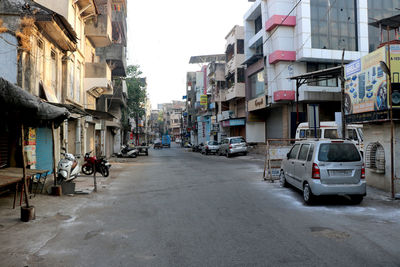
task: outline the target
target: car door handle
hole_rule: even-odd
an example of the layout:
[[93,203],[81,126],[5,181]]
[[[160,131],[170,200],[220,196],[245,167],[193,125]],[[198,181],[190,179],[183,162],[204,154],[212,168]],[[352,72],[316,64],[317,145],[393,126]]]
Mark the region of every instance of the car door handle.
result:
[[294,164],[294,162],[291,162],[291,164]]
[[303,166],[305,166],[305,163],[300,164]]

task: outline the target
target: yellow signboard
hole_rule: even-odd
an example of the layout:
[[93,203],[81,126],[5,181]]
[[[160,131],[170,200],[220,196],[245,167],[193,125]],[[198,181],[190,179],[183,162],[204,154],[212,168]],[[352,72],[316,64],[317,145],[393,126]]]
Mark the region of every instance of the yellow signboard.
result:
[[207,102],[208,98],[207,100],[207,95],[200,95],[200,105],[205,106],[207,106]]
[[346,115],[369,112],[388,110],[388,105],[387,78],[380,65],[380,61],[387,62],[387,56],[386,47],[383,47],[357,60],[352,62],[345,66],[345,111]]

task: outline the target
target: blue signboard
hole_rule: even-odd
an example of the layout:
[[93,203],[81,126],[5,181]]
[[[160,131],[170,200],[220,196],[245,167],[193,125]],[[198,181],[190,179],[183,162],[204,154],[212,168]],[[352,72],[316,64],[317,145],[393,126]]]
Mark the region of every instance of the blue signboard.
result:
[[238,126],[245,125],[245,119],[233,119],[229,120],[229,126]]

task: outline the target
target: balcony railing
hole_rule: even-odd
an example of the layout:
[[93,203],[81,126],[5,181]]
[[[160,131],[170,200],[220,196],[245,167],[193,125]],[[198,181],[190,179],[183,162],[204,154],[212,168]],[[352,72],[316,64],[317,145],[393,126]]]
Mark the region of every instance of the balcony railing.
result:
[[120,44],[113,44],[111,45],[106,47],[96,48],[96,55],[99,56],[101,61],[106,61],[111,62],[109,63],[113,65],[112,75],[122,77],[126,76],[127,63],[126,62],[126,47]]

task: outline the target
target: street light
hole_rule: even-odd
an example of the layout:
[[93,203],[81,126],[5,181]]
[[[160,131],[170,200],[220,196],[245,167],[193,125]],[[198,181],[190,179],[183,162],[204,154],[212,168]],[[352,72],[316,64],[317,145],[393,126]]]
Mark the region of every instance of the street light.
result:
[[[393,113],[392,94],[391,73],[390,69],[387,64],[383,61],[380,61],[380,66],[384,73],[388,76],[389,80],[388,85],[388,89],[390,109],[390,115],[391,135],[391,139],[390,143],[391,151],[390,150],[391,156],[391,195],[392,199],[395,199],[394,176],[394,146],[393,142],[394,136],[394,130]],[[389,54],[388,58],[390,58],[390,46],[389,49]]]

